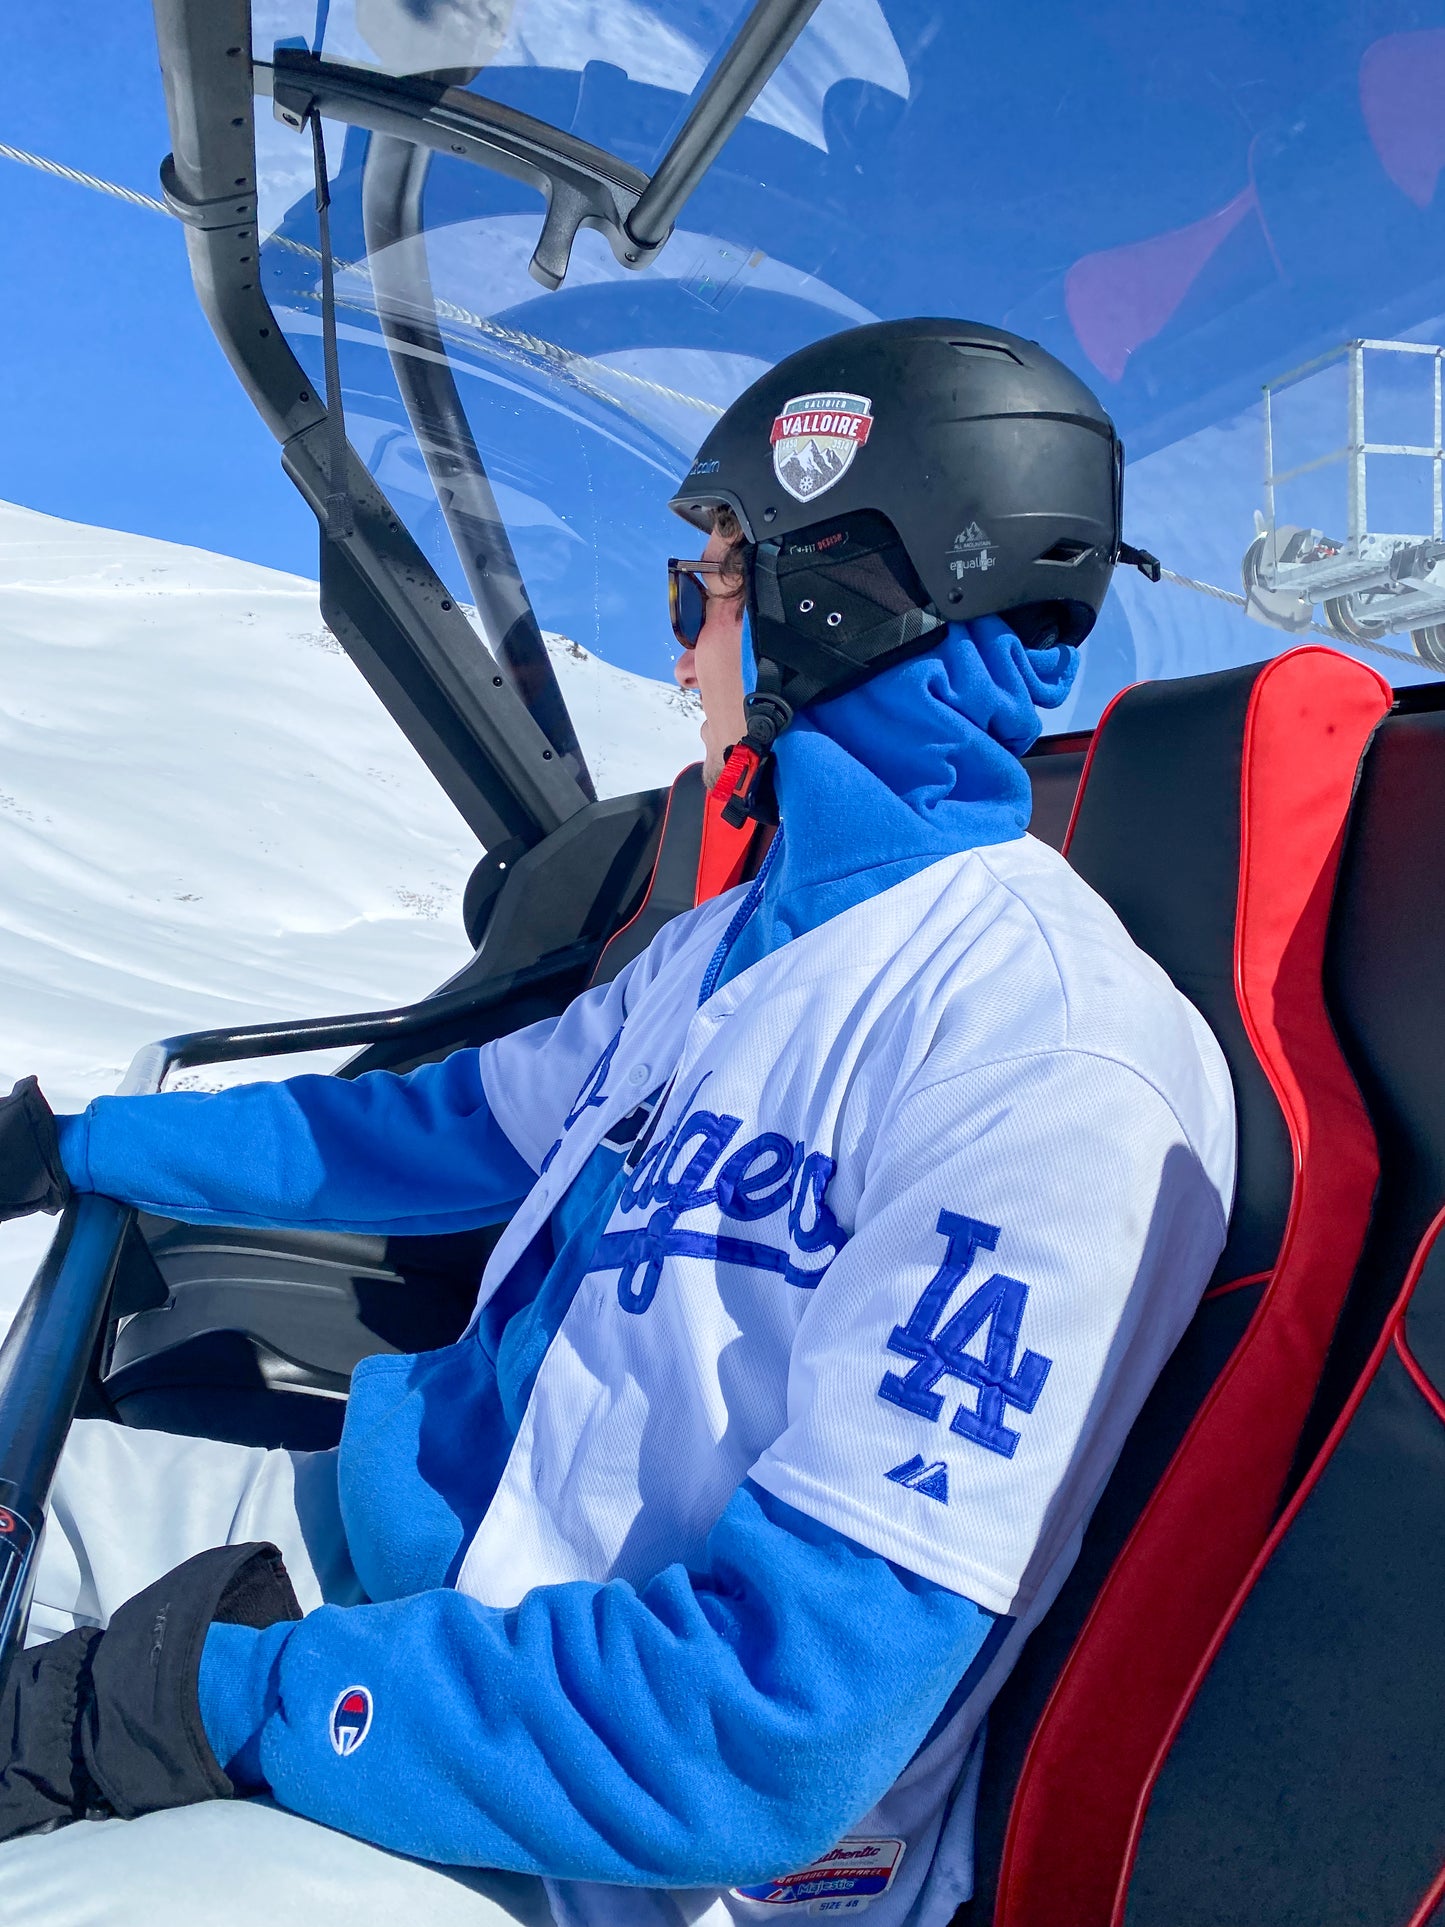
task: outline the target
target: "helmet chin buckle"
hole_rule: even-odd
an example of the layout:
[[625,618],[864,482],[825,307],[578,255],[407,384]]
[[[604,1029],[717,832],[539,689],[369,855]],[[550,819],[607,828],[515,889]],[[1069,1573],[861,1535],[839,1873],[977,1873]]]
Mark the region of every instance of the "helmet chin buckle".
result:
[[741,827],[749,820],[772,825],[779,821],[773,780],[774,742],[792,720],[794,710],[781,696],[756,689],[744,700],[748,727],[744,739],[730,750],[719,784],[731,783],[731,791],[721,811],[723,821],[734,827]]

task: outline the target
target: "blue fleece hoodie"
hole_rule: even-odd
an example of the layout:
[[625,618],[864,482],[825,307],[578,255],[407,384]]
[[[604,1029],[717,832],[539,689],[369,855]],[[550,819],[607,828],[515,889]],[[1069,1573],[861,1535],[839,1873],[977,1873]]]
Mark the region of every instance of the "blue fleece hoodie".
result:
[[732,947],[717,982],[724,983],[786,942],[952,853],[1019,837],[1029,828],[1032,785],[1019,760],[1041,733],[1037,710],[1056,708],[1067,696],[1077,669],[1078,649],[1064,645],[1029,652],[999,616],[990,616],[950,627],[944,640],[928,653],[905,661],[840,697],[800,714],[777,743],[777,783],[783,837],[756,905]]
[[[342,1507],[354,1561],[374,1605],[317,1611],[298,1626],[213,1628],[200,1672],[203,1718],[215,1751],[241,1785],[268,1786],[291,1809],[417,1857],[587,1879],[664,1886],[732,1884],[802,1864],[872,1805],[986,1666],[1005,1627],[971,1602],[899,1568],[745,1482],[723,1513],[699,1573],[670,1567],[639,1591],[621,1584],[539,1587],[511,1612],[480,1606],[449,1584],[492,1495],[538,1370],[609,1216],[620,1175],[610,1152],[596,1153],[469,1340],[414,1359],[381,1357],[358,1367],[339,1463]],[[786,832],[719,951],[707,987],[946,854],[1020,835],[1028,824],[1029,782],[1017,759],[1072,682],[1074,650],[1028,653],[997,618],[953,629],[935,650],[798,719],[779,744],[779,792]],[[62,1153],[74,1182],[195,1221],[416,1231],[490,1222],[511,1212],[534,1178],[488,1112],[474,1052],[402,1077],[306,1078],[212,1095],[101,1101],[62,1125]],[[329,1744],[329,1716],[338,1692],[361,1681],[378,1709],[364,1748],[342,1760]]]

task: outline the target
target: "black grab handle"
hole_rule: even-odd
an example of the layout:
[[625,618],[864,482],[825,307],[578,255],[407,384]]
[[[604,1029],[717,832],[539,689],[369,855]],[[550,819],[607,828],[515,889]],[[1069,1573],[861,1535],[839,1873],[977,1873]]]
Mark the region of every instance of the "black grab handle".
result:
[[84,1194],[65,1209],[57,1234],[0,1347],[0,1684],[22,1633],[46,1501],[104,1319],[118,1256],[133,1213],[109,1198]]

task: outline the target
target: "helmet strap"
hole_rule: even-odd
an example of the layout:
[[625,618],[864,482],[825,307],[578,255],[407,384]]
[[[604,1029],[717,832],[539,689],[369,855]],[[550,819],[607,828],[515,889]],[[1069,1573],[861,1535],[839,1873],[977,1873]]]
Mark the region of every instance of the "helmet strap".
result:
[[778,665],[764,658],[757,663],[757,687],[745,698],[746,734],[730,752],[722,780],[732,779],[732,787],[721,813],[724,821],[737,828],[750,819],[767,825],[779,822],[773,774],[775,741],[793,719],[794,707],[777,692],[783,677]]

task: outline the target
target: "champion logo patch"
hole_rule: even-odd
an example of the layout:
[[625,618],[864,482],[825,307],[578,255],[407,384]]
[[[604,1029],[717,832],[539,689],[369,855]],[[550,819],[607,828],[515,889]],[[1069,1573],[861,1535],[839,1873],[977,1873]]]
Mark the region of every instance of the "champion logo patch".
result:
[[373,1714],[373,1701],[369,1690],[363,1686],[353,1686],[344,1690],[338,1697],[332,1709],[329,1724],[330,1739],[334,1750],[340,1757],[348,1757],[361,1746],[368,1734]]
[[868,441],[873,423],[871,399],[854,393],[818,393],[798,396],[788,401],[771,426],[772,465],[779,483],[795,500],[807,503],[836,484],[849,469],[859,449]]

